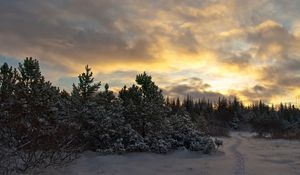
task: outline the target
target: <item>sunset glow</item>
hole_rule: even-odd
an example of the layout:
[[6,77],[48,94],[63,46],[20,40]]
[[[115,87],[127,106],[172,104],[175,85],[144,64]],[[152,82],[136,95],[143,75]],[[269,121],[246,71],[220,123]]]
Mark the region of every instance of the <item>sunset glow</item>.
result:
[[89,64],[92,68],[97,80],[111,85],[112,89],[117,90],[126,84],[131,85],[134,81],[135,75],[144,71],[150,74],[156,82],[164,91],[165,95],[175,97],[183,97],[188,94],[192,94],[194,98],[215,98],[219,96],[236,96],[247,103],[261,99],[268,103],[296,103],[296,96],[300,95],[300,1],[296,0],[283,1],[277,0],[186,0],[143,0],[139,1],[131,0],[92,0],[84,1],[76,0],[68,1],[52,0],[47,2],[32,0],[24,1],[10,0],[1,2],[0,9],[0,64],[7,62],[13,66],[26,57],[31,56],[39,60],[46,78],[62,89],[70,89],[73,82],[77,81],[77,75],[84,70],[84,65]]

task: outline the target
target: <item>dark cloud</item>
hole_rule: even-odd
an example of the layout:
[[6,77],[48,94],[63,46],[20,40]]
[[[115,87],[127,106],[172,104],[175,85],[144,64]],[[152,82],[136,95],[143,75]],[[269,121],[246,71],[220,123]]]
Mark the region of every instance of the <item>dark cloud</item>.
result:
[[254,92],[259,93],[261,93],[267,89],[263,86],[259,85],[255,85],[253,88]]
[[104,59],[107,63],[110,60],[142,61],[147,62],[154,59],[150,50],[155,42],[153,38],[142,35],[143,31],[135,22],[135,20],[130,20],[128,14],[121,5],[116,5],[115,1],[89,1],[82,3],[82,1],[66,1],[62,2],[58,1],[44,2],[31,0],[26,2],[11,0],[13,1],[6,1],[1,3],[0,12],[0,38],[1,52],[5,54],[17,55],[20,53],[40,56],[42,55],[53,61],[60,62],[57,57],[60,57],[81,63],[101,63]]
[[[300,81],[299,70],[297,69],[293,70],[289,68],[292,66],[287,63],[285,64],[279,64],[275,66],[269,66],[264,68],[262,72],[262,81],[271,83],[272,84],[275,86],[279,86],[283,89],[292,88],[298,88],[300,85]],[[289,62],[287,59],[286,62]]]
[[179,36],[172,39],[172,43],[176,45],[181,50],[188,53],[197,53],[200,47],[199,43],[198,42],[193,33],[189,30],[188,30],[183,33],[179,35]]
[[176,84],[181,84],[180,86],[176,86],[178,87],[182,86],[183,87],[188,86],[192,86],[197,89],[201,90],[205,90],[211,87],[209,84],[205,83],[204,83],[202,79],[197,77],[191,77],[189,78],[182,78],[175,81],[174,84],[176,81]]
[[275,97],[279,97],[286,93],[285,89],[281,89],[281,87],[275,86],[260,85],[256,85],[251,88],[248,88],[243,90],[239,92],[239,95],[241,95],[247,98],[247,101],[253,102],[261,100],[265,102],[270,102],[270,99]]
[[279,24],[274,22],[275,21],[268,21],[261,24],[253,31],[249,32],[247,38],[249,42],[252,42],[258,46],[257,55],[259,57],[264,56],[269,57],[286,58],[288,55],[289,48],[292,41],[293,41],[293,37],[284,27]]
[[286,60],[282,61],[280,65],[281,65],[284,70],[288,72],[293,72],[295,75],[300,72],[300,61],[299,57],[298,59],[291,59],[293,58]]
[[200,79],[195,77],[193,77],[189,79],[182,79],[183,82],[190,82],[187,84],[174,84],[170,86],[165,87],[163,90],[164,94],[167,96],[173,97],[173,98],[177,97],[184,98],[188,95],[192,96],[192,97],[197,99],[197,98],[201,99],[204,98],[209,99],[213,101],[217,101],[219,97],[224,97],[224,95],[220,93],[216,92],[210,91],[207,89],[211,86],[209,84],[205,83]]
[[192,86],[186,85],[178,85],[176,86],[168,87],[165,89],[163,89],[164,94],[167,96],[175,98],[176,97],[184,98],[188,95],[189,95],[196,99],[200,99],[204,98],[208,99],[212,101],[216,101],[221,97],[226,97],[222,94],[217,92],[209,91],[202,91]]
[[232,53],[227,53],[227,57],[225,53],[224,53],[222,57],[220,54],[221,60],[220,58],[220,62],[224,63],[230,66],[230,65],[233,66],[231,65],[237,66],[241,68],[244,68],[250,66],[250,62],[252,58],[252,57],[249,53],[245,52],[243,52],[238,54]]

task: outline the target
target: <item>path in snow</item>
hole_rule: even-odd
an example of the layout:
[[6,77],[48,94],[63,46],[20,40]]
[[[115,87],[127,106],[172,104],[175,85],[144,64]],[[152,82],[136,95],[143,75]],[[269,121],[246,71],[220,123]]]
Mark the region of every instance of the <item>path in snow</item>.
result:
[[235,162],[233,169],[234,169],[234,175],[245,175],[245,167],[244,163],[245,163],[243,155],[238,151],[238,147],[239,147],[241,143],[241,139],[240,134],[234,134],[236,135],[232,135],[232,139],[236,140],[235,141],[235,143],[231,145],[230,150],[234,156]]
[[150,153],[133,153],[121,155],[114,155],[102,156],[93,152],[87,152],[81,155],[81,157],[73,162],[68,166],[52,168],[27,173],[29,174],[58,175],[130,175],[134,174],[143,175],[217,175],[255,175],[259,174],[270,175],[300,175],[300,141],[276,140],[269,140],[252,138],[252,134],[241,132],[232,132],[230,138],[223,138],[224,146],[220,148],[220,152],[215,153],[211,155],[205,155],[195,152],[190,152],[186,150],[179,150],[165,155],[161,155]]

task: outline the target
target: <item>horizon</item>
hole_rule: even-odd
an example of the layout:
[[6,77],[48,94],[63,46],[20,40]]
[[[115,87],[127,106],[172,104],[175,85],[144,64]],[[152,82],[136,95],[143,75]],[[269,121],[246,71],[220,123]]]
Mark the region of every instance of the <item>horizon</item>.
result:
[[196,99],[200,98],[215,99],[219,97],[237,96],[245,104],[261,100],[268,104],[290,103],[300,108],[300,25],[298,9],[300,2],[295,0],[284,2],[276,0],[256,0],[249,2],[241,0],[228,1],[224,0],[189,1],[169,0],[149,1],[134,1],[130,0],[118,1],[57,1],[45,2],[30,0],[25,2],[13,0],[0,3],[0,64],[6,62],[11,66],[15,67],[26,57],[32,57],[39,60],[43,75],[57,87],[70,91],[73,83],[77,83],[77,75],[83,71],[86,64],[91,65],[96,81],[109,84],[112,90],[116,92],[125,85],[132,85],[137,74],[146,71],[163,91],[165,96],[184,98],[187,94]]
[[[181,96],[170,96],[164,92],[166,90],[161,88],[160,88],[158,84],[156,84],[162,91],[163,96],[164,94],[165,101],[169,100],[174,102],[178,99],[179,99],[181,104],[185,102],[184,101],[189,99],[196,103],[199,100],[204,100],[212,104],[214,108],[215,108],[220,100],[224,99],[228,102],[233,102],[235,98],[244,105],[248,107],[262,103],[267,106],[272,107],[272,106],[277,110],[279,109],[280,105],[284,105],[286,107],[294,107],[300,109],[299,104],[300,96],[295,97],[296,99],[294,103],[293,102],[289,102],[269,103],[259,99],[256,101],[242,101],[239,97],[230,95],[228,96],[221,94],[219,95],[221,96],[215,96],[214,98],[210,98],[206,96],[200,97],[195,97],[189,94],[181,94]],[[110,89],[117,98],[118,95],[120,90],[125,86],[129,87],[134,84],[136,84],[136,82],[135,81],[130,85],[129,86],[125,84],[125,85],[120,87],[116,87],[113,89],[111,89],[109,84],[107,83],[102,83],[102,81],[97,81],[96,79],[95,83],[100,82],[101,84],[99,89],[96,93],[103,91],[106,84],[108,84]],[[72,91],[72,87],[73,85],[77,85],[79,82],[78,77],[76,77],[76,80],[74,80],[73,84],[69,87],[62,89],[58,86],[55,87],[59,88],[59,92],[65,91],[71,95]],[[8,66],[14,68],[12,69],[18,70],[18,66],[16,66],[8,65]],[[31,57],[26,57],[27,60],[27,58],[36,60],[38,60]],[[142,72],[147,74],[153,78],[151,75],[149,75],[146,71]],[[89,65],[85,65],[90,68],[93,73],[92,69]],[[43,77],[43,70],[40,70]],[[23,64],[23,62],[19,62],[19,64]],[[79,76],[82,74],[80,73],[77,75]],[[136,74],[135,77],[139,75],[140,74]],[[135,80],[135,79],[133,76],[133,80]],[[49,83],[53,84],[51,81]],[[50,81],[48,80],[46,79],[46,81]],[[41,65],[40,62],[39,65]],[[8,62],[3,62],[6,63]]]

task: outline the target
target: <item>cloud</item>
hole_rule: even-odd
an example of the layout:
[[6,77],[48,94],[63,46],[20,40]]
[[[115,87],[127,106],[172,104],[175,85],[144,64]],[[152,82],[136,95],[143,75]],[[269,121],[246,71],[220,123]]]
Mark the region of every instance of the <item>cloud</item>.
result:
[[[142,35],[143,31],[138,25],[134,24],[134,20],[128,20],[125,16],[129,15],[112,1],[90,1],[83,3],[80,1],[67,1],[59,3],[59,1],[41,2],[32,0],[25,3],[18,1],[2,2],[0,9],[0,37],[1,52],[8,55],[27,55],[31,54],[47,61],[54,61],[58,64],[68,64],[69,62],[82,63],[80,64],[89,63],[93,64],[120,61],[136,61],[148,62],[154,59],[151,52],[155,42],[153,38]],[[62,58],[66,62],[60,62]]]
[[256,102],[260,100],[261,100],[268,103],[270,102],[270,99],[277,97],[275,96],[280,96],[286,93],[284,89],[280,89],[280,87],[263,85],[256,85],[250,88],[246,89],[245,89],[237,93],[240,94],[238,95],[245,97],[247,101]]
[[236,53],[227,53],[227,56],[224,52],[224,55],[222,59],[220,59],[220,61],[228,66],[236,66],[243,69],[249,66],[250,64],[250,60],[251,62],[252,57],[249,53],[245,52],[241,52],[243,53],[234,54]]
[[295,69],[295,68],[299,63],[300,62],[296,61],[295,65],[290,65],[294,63],[294,61],[287,60],[283,62],[282,63],[275,66],[269,66],[264,68],[262,72],[262,79],[260,80],[270,83],[275,85],[273,86],[279,86],[284,89],[285,88],[297,88],[300,86],[300,82],[299,69]]
[[[131,0],[117,1],[107,1],[103,0],[97,1],[92,0],[84,2],[78,0],[72,1],[56,1],[42,2],[34,0],[30,0],[25,3],[21,1],[12,0],[2,3],[0,9],[0,45],[4,47],[0,51],[3,55],[12,55],[16,57],[34,56],[44,60],[65,66],[71,66],[75,67],[82,64],[99,64],[108,65],[112,63],[116,64],[129,63],[129,62],[136,63],[150,64],[154,62],[162,62],[167,57],[160,52],[171,49],[178,53],[184,52],[189,53],[198,53],[199,50],[206,50],[206,46],[199,43],[208,40],[203,35],[215,25],[204,27],[207,22],[217,22],[225,18],[219,10],[229,13],[225,5],[211,1],[197,1],[193,2],[189,1],[182,2],[177,0],[159,1],[154,2],[150,1],[135,1]],[[188,27],[188,22],[193,26],[190,30]]]
[[[248,73],[252,74],[253,78],[256,82],[256,83],[237,92],[238,96],[242,96],[249,101],[254,101],[260,99],[267,101],[274,101],[274,99],[278,99],[277,103],[281,101],[292,102],[296,92],[300,84],[300,78],[299,63],[300,59],[299,42],[299,37],[283,25],[271,20],[267,20],[254,26],[249,26],[223,33],[222,36],[225,36],[225,41],[236,41],[237,38],[251,45],[244,50],[234,50],[226,53],[223,52],[219,55],[226,55],[219,61],[226,65],[239,67],[238,72],[243,73]],[[288,96],[288,98],[284,98],[284,96]]]
[[200,99],[204,98],[209,99],[213,101],[217,101],[219,97],[224,97],[224,95],[220,93],[211,91],[209,90],[210,86],[209,84],[205,83],[203,83],[202,79],[195,77],[191,77],[193,78],[184,79],[176,81],[177,82],[173,84],[164,88],[163,89],[164,94],[167,96],[174,98],[178,97],[183,98],[184,98],[188,95],[189,95],[196,99]]
[[[75,0],[62,0],[43,1],[31,0],[25,1],[11,0],[1,2],[0,11],[0,54],[10,59],[13,65],[13,60],[32,56],[39,59],[46,76],[60,86],[67,87],[87,63],[92,66],[97,79],[110,83],[113,88],[132,83],[136,74],[145,70],[150,73],[160,86],[169,94],[178,95],[192,94],[198,97],[207,96],[214,97],[224,94],[228,95],[232,89],[239,95],[250,101],[260,98],[271,100],[275,97],[293,96],[299,89],[300,40],[299,29],[299,1],[261,0],[246,1],[242,0],[229,1],[225,0],[159,0],[155,1],[147,0],[140,1],[132,0],[89,0],[85,1]],[[193,79],[194,76],[200,80]]]

